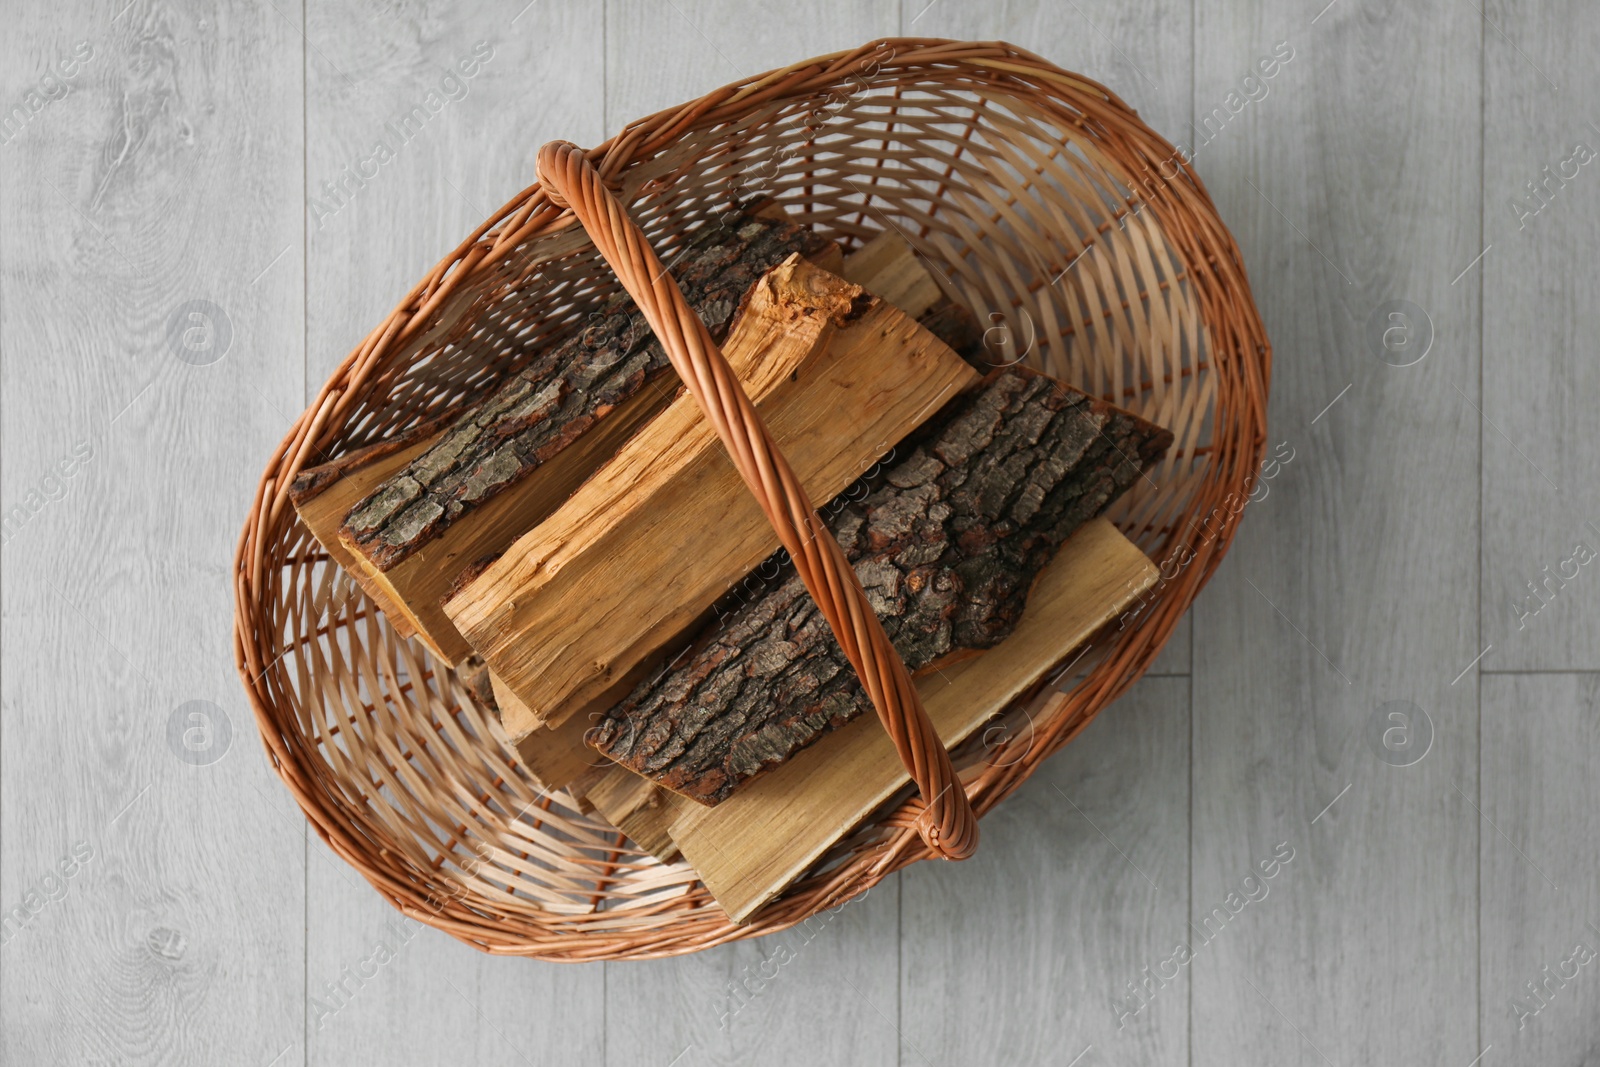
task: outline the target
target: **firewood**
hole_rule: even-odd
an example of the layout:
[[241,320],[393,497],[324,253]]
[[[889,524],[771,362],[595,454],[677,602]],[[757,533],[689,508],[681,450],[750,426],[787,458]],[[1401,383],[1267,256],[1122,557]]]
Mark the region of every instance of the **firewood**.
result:
[[558,727],[533,730],[524,725],[532,721],[531,711],[509,687],[490,670],[489,675],[502,725],[522,764],[537,784],[548,790],[569,790],[575,782],[594,767],[607,765],[611,762],[586,743],[584,733],[593,725],[583,718],[574,718]]
[[[647,837],[665,823],[669,836],[731,918],[741,922],[802,874],[865,818],[908,785],[910,779],[876,716],[863,716],[826,735],[773,770],[754,779],[721,804],[709,808],[672,793],[625,817],[619,828],[632,835],[629,819],[643,821]],[[946,747],[953,747],[1033,688],[1158,581],[1157,567],[1103,517],[1086,522],[1064,545],[1041,574],[1017,627],[1005,641],[987,651],[916,679],[926,710]],[[1027,727],[1017,733],[1017,744],[1028,744]],[[612,775],[631,773],[617,766]]]
[[580,785],[581,795],[611,824],[624,831],[633,842],[663,862],[674,862],[681,854],[670,833],[671,822],[679,813],[678,804],[684,799],[624,769],[613,767],[594,775],[591,783]]
[[[553,515],[518,541],[444,606],[451,619],[538,721],[555,724],[615,702],[654,666],[658,653],[698,627],[713,602],[776,548],[776,536],[696,402],[684,395],[637,434]],[[786,278],[775,272],[755,291],[724,349],[729,354],[760,352],[743,383],[813,499],[826,500],[839,492],[948,397],[977,383],[978,374],[945,344],[894,307],[818,269],[799,263]],[[854,294],[829,316],[818,316],[819,294],[844,289]]]
[[[341,461],[302,474],[296,505],[309,528],[383,609],[402,636],[416,635],[447,663],[455,664],[471,651],[438,605],[462,568],[500,550],[551,512],[637,428],[668,405],[678,387],[664,352],[628,297],[620,293],[605,303],[583,332],[537,356],[483,400],[456,416],[443,430],[376,463]],[[708,228],[671,266],[690,303],[718,339],[725,334],[741,298],[756,278],[795,251],[837,263],[837,245],[768,211],[741,217],[733,226]],[[343,506],[337,535],[329,536],[327,516]]]
[[[842,497],[823,510],[827,524],[850,560],[888,634],[913,672],[961,653],[993,647],[1012,633],[1035,577],[1065,538],[1129,487],[1171,445],[1171,433],[1045,376],[1019,367],[993,373],[981,391],[953,402],[925,427],[925,440],[882,474],[865,498]],[[717,621],[696,650],[668,672],[642,683],[589,731],[588,742],[611,759],[705,805],[723,801],[742,783],[871,708],[870,700],[792,565],[774,565],[774,585]]]
[[[844,259],[841,274],[848,280],[861,286],[916,320],[981,371],[992,368],[982,357],[982,330],[977,320],[967,308],[944,294],[935,279],[906,241],[895,230],[882,232]],[[827,269],[826,265],[813,257],[813,261]]]
[[[895,305],[973,363],[981,335],[972,314],[945,296],[899,234],[887,230],[844,259],[835,272]],[[495,681],[502,721],[523,765],[543,788],[569,791],[583,804],[591,801],[584,793],[586,784],[606,782],[605,776],[593,773],[597,765],[610,766],[610,761],[584,743],[584,734],[593,727],[600,711],[548,728],[539,728],[537,716],[501,682]],[[677,853],[662,827],[656,833],[638,822],[666,809],[662,804],[644,804],[642,800],[660,791],[631,773],[622,772],[616,788],[601,786],[592,799],[595,806],[616,824],[628,817],[635,841],[665,860]],[[829,269],[822,257],[810,257],[812,262]]]
[[[871,239],[845,259],[841,273],[849,281],[859,284],[914,319],[920,319],[931,310],[950,303],[933,277],[901,236],[895,230],[886,230]],[[959,349],[963,346],[952,343],[951,347]]]
[[498,710],[492,675],[487,665],[480,657],[469,656],[455,668],[455,675],[475,701],[497,714]]
[[[333,560],[353,576],[356,572],[355,556],[339,541],[338,531],[350,509],[376,485],[408,464],[429,447],[439,433],[436,421],[402,437],[385,440],[334,461],[304,470],[292,483],[289,495],[300,519]],[[398,617],[399,607],[380,590],[364,588],[385,614]],[[414,631],[406,628],[401,635],[408,636]]]
[[[803,369],[806,386],[820,378],[809,366],[825,349],[836,323],[851,315],[862,291],[827,272],[784,268],[775,285],[751,294],[740,321],[724,348],[730,365],[741,371],[742,384],[759,408],[775,390],[799,382]],[[673,476],[688,462],[691,473],[700,469],[691,463],[696,454],[718,444],[708,425],[689,438],[683,437],[698,410],[687,396],[653,423],[650,434],[634,441],[608,465],[626,461],[630,479],[641,470],[655,472],[649,486],[674,490]],[[545,535],[591,524],[591,510],[603,514],[614,506],[610,498],[595,495],[608,482],[599,476],[555,515],[513,547],[510,557],[516,560],[526,541],[541,530]],[[497,684],[505,690],[501,719],[509,737],[521,750],[523,738],[546,722],[505,678],[495,663]],[[485,565],[446,598],[445,609],[459,625],[458,609],[481,590],[494,591],[504,580],[494,561]],[[527,763],[553,774],[565,761],[566,742],[548,738],[556,753],[528,753]],[[667,449],[659,466],[651,447]],[[585,512],[572,513],[586,501],[595,501]],[[790,317],[796,306],[809,312]]]

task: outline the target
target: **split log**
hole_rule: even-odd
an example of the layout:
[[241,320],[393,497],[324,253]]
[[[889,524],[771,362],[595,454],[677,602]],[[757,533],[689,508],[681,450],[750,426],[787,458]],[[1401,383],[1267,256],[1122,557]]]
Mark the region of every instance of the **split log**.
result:
[[610,761],[586,743],[584,734],[593,724],[581,718],[575,718],[555,728],[532,729],[527,725],[533,718],[530,710],[504,682],[490,671],[489,676],[501,722],[521,764],[541,787],[552,791],[571,790],[576,782],[595,767],[610,766]]
[[[777,538],[697,403],[686,394],[639,432],[572,497],[444,605],[453,622],[535,716],[537,726],[608,708],[657,664],[657,653],[697,629],[714,601],[776,548]],[[724,353],[751,366],[739,377],[813,499],[828,499],[842,490],[948,397],[977,383],[979,375],[945,344],[894,307],[827,273],[800,262],[773,272],[751,296]]]
[[[338,532],[351,508],[377,485],[426,451],[439,433],[439,423],[435,421],[405,435],[381,441],[331,462],[303,470],[291,485],[289,497],[301,520],[333,560],[349,574],[356,574],[355,556],[339,541]],[[386,615],[398,613],[398,607],[378,591],[364,588]],[[407,629],[403,635],[408,637],[414,631]]]
[[[888,230],[877,235],[844,259],[840,273],[847,280],[859,285],[906,314],[943,341],[981,372],[993,368],[982,357],[982,328],[970,310],[945,294],[909,244],[896,231]],[[827,269],[826,264],[812,260]]]
[[[519,752],[519,760],[541,788],[552,791],[567,788],[569,783],[583,779],[586,773],[616,767],[611,762],[584,744],[580,733],[569,736],[549,735],[532,756]],[[477,703],[490,712],[497,722],[505,713],[507,700],[515,702],[515,697],[496,681],[487,665],[479,656],[469,656],[453,669],[457,680]],[[594,807],[582,795],[572,794],[581,812],[593,811]],[[509,743],[503,732],[490,725],[490,732],[503,743]],[[644,781],[631,775],[636,781]]]
[[[929,312],[950,304],[935,280],[907,243],[896,231],[886,230],[871,239],[845,259],[841,273],[847,280],[862,286],[914,319],[920,319]],[[960,351],[963,345],[951,344]]]
[[[525,768],[543,788],[568,791],[582,803],[591,803],[619,828],[626,819],[628,832],[635,842],[668,861],[676,852],[658,818],[666,807],[653,799],[663,791],[630,772],[596,773],[596,764],[613,767],[609,760],[584,743],[584,733],[594,726],[600,710],[546,729],[540,726],[538,717],[501,681],[495,680],[500,719]],[[976,364],[981,331],[971,313],[945,296],[909,246],[898,234],[887,230],[844,259],[837,273],[909,314],[970,362]],[[829,269],[814,256],[812,262]]]
[[455,668],[456,677],[475,701],[497,715],[499,711],[492,681],[492,674],[480,657],[472,656],[467,658]]
[[[1070,533],[1098,514],[1168,449],[1171,433],[1046,376],[1018,367],[995,372],[978,393],[954,401],[927,425],[922,442],[881,475],[865,498],[841,497],[823,511],[828,526],[851,561],[889,637],[913,672],[998,644],[1014,631],[1036,577]],[[706,805],[718,804],[745,782],[871,708],[870,700],[793,566],[784,563],[777,583],[725,616],[673,670],[641,684],[603,717],[588,742],[619,764]]]
[[[295,504],[307,526],[383,609],[402,636],[416,635],[447,663],[457,664],[471,650],[438,605],[461,570],[478,559],[504,550],[514,539],[548,515],[638,427],[665,408],[679,387],[662,349],[626,294],[618,294],[601,307],[586,330],[538,356],[484,399],[423,438],[381,444],[369,452],[304,472],[296,482]],[[764,208],[727,227],[710,227],[671,265],[685,295],[717,338],[724,335],[743,296],[757,277],[795,252],[837,263],[838,246]]]
[[671,822],[678,815],[678,804],[684,802],[680,797],[626,770],[613,765],[584,784],[581,791],[586,801],[611,824],[624,831],[633,842],[662,862],[669,863],[680,858],[680,851],[670,835]]
[[[625,815],[618,827],[631,834],[634,821],[644,823],[640,833],[655,841],[663,822],[670,838],[732,920],[742,922],[804,873],[867,817],[902,792],[911,782],[887,734],[875,716],[862,716],[752,781],[721,804],[707,808],[675,793]],[[946,747],[954,747],[1014,702],[1036,693],[1061,663],[1075,660],[1074,650],[1101,640],[1095,637],[1159,580],[1157,566],[1102,517],[1079,528],[1043,571],[1013,634],[995,648],[915,679],[929,718]],[[1009,735],[1017,746],[998,753],[1000,761],[1015,761],[1060,703],[1040,694],[1020,728]],[[617,766],[614,776],[630,773]]]

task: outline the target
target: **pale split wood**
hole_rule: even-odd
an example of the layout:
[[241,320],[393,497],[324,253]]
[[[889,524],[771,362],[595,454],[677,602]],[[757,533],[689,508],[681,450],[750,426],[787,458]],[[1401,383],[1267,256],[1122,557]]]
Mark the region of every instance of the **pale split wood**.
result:
[[[738,474],[691,397],[682,397],[634,437],[560,508],[446,602],[445,611],[532,715],[532,722],[503,719],[515,739],[534,727],[599,715],[656,664],[659,653],[706,618],[707,608],[779,547],[761,508],[742,491]],[[729,362],[803,482],[820,500],[831,500],[947,399],[978,382],[979,375],[939,339],[884,300],[863,306],[861,289],[802,262],[772,273],[753,293],[726,346]]]
[[[628,832],[634,842],[664,860],[677,853],[668,840],[666,854],[650,843],[656,839],[654,831],[635,820],[625,824],[619,819],[634,814],[638,804],[617,804],[612,796],[634,796],[637,792],[629,783],[638,779],[629,773],[620,790],[607,790],[590,797],[588,789],[576,784],[581,777],[602,787],[609,777],[603,770],[611,764],[583,740],[592,723],[569,718],[558,726],[541,730],[538,716],[502,679],[491,677],[500,721],[527,772],[545,789],[568,789],[586,809],[592,802],[610,822]],[[860,286],[916,319],[948,300],[902,236],[891,230],[876,235],[846,258],[810,257],[811,262]],[[750,379],[739,332],[735,330],[724,351],[753,394],[763,393],[762,378]],[[770,205],[756,209],[756,215],[787,217],[782,206]],[[298,504],[303,518],[308,520],[308,509]],[[837,253],[838,245],[830,242],[827,247]]]
[[[903,233],[944,289],[993,327],[995,314],[1035,323],[1025,361],[1147,417],[1159,382],[1179,440],[1165,462],[1127,496],[1116,521],[1154,559],[1165,562],[1211,510],[1252,485],[1262,446],[1271,354],[1236,247],[1199,180],[1172,147],[1102,87],[1009,44],[887,38],[743,81],[628,125],[589,155],[665,259],[736,199],[762,192],[790,206],[798,218],[853,248],[887,229]],[[394,625],[363,596],[313,609],[326,560],[298,522],[286,494],[300,469],[416,427],[502,377],[524,346],[556,342],[619,287],[575,222],[537,185],[517,194],[424,277],[334,373],[271,454],[240,532],[235,569],[235,658],[274,767],[321,837],[395,905],[485,951],[566,960],[670,955],[788,927],[930,854],[911,825],[915,804],[881,814],[742,926],[732,923],[683,864],[662,865],[562,792],[541,792],[488,730],[484,709],[459,697],[438,661],[420,649],[409,660],[419,669],[366,693],[358,660],[393,659]],[[972,769],[963,784],[976,812],[988,811],[1139,676],[1218,565],[1237,527],[1231,525],[1156,589],[1142,624],[1121,632],[1065,694],[1026,752]],[[1115,246],[1143,229],[1155,273],[1147,277],[1138,254],[1118,290],[1106,290],[1084,238]],[[446,750],[434,779],[389,772],[390,759],[419,759],[417,747],[385,748],[377,737],[416,718],[429,728],[408,733]],[[1151,352],[1128,349],[1142,335],[1110,325],[1117,316],[1149,318],[1152,301],[1166,302],[1169,335]],[[472,871],[445,860],[492,842],[495,850]],[[1108,193],[1141,209],[1129,227]],[[446,809],[441,796],[472,796],[470,808]],[[1000,188],[1008,215],[990,208]]]
[[[584,734],[591,725],[582,717],[570,719],[557,727],[538,728],[537,717],[512,688],[491,670],[491,682],[501,725],[521,764],[542,788],[565,790],[595,766],[610,763],[607,759],[584,742]],[[586,802],[581,794],[576,794],[582,804]]]
[[628,770],[613,764],[598,771],[590,784],[585,787],[585,794],[601,814],[611,823],[624,831],[632,841],[663,862],[672,862],[682,855],[671,833],[672,823],[683,810],[685,799]]
[[[731,918],[741,922],[813,863],[824,851],[909,781],[876,724],[861,718],[825,736],[778,767],[753,780],[713,809],[676,797],[668,833]],[[1074,534],[1040,576],[1014,633],[992,649],[917,678],[930,718],[945,745],[953,747],[1029,689],[1158,580],[1158,568],[1106,520],[1096,518]]]
[[582,151],[568,142],[553,142],[540,149],[536,166],[543,182],[555,187],[557,199],[571,208],[650,325],[689,392],[732,458],[747,489],[757,502],[868,695],[880,721],[916,783],[922,807],[916,827],[930,850],[946,859],[965,859],[975,849],[979,832],[969,799],[956,786],[953,767],[926,715],[908,669],[887,636],[855,572],[817,512],[808,494],[701,320],[691,310],[637,224],[631,220]]
[[839,271],[845,279],[859,285],[914,320],[919,318],[934,307],[943,295],[932,275],[916,257],[902,236],[893,231],[885,231],[871,239],[842,261]]

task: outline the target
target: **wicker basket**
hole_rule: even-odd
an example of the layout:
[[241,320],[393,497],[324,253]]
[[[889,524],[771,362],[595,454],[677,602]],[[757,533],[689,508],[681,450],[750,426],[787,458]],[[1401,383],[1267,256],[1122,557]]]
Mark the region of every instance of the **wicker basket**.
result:
[[[540,152],[539,177],[436,267],[340,366],[270,458],[242,533],[236,557],[236,660],[274,766],[322,838],[402,911],[486,951],[568,961],[673,955],[785,928],[855,895],[918,858],[966,855],[977,838],[972,818],[992,808],[1133,682],[1154,658],[1225,552],[1262,452],[1271,353],[1234,243],[1184,159],[1105,88],[1007,44],[892,38],[750,78],[632,124],[587,155],[564,145]],[[1136,624],[1109,634],[1073,665],[1068,689],[1055,677],[946,759],[893,653],[874,624],[840,628],[854,594],[825,535],[808,582],[855,660],[916,784],[826,854],[813,870],[744,925],[732,924],[685,864],[663,865],[565,794],[543,792],[521,772],[493,717],[418,642],[403,640],[297,520],[286,490],[299,470],[446,414],[514,370],[522,353],[569,335],[624,281],[731,450],[755,456],[740,467],[784,539],[805,530],[809,511],[736,384],[717,373],[721,356],[657,274],[693,231],[755,195],[776,196],[798,218],[853,247],[888,226],[901,231],[950,293],[989,322],[988,347],[995,364],[1023,360],[1174,430],[1168,457],[1114,507],[1111,518],[1162,565],[1162,582]]]

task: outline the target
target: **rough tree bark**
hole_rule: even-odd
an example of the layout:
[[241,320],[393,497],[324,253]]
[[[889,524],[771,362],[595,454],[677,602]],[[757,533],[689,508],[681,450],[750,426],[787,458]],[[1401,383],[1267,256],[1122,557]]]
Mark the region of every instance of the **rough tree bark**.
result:
[[[772,528],[701,405],[685,394],[628,440],[551,514],[516,540],[494,563],[443,603],[445,613],[527,711],[506,717],[531,729],[604,712],[704,625],[709,605],[778,547]],[[724,356],[801,482],[822,501],[847,488],[881,455],[947,400],[980,384],[981,376],[947,345],[893,306],[796,255],[758,282],[724,348]]]
[[[856,570],[891,640],[913,671],[1002,641],[1018,623],[1033,580],[1073,530],[1100,512],[1168,449],[1171,433],[1040,374],[1012,367],[989,376],[980,388],[946,406],[916,436],[922,442],[860,492],[845,492],[823,509],[824,518]],[[588,740],[616,762],[706,805],[718,804],[746,780],[871,708],[870,701],[792,566],[784,564],[771,586],[721,618],[663,675],[646,681],[607,713]]]
[[[351,510],[340,533],[381,572],[390,569],[429,542],[460,517],[526,477],[616,408],[670,369],[666,354],[626,294],[617,294],[600,309],[589,328],[537,358],[478,405],[461,415],[435,445],[395,474]],[[795,251],[807,256],[818,254],[828,242],[818,234],[780,218],[746,215],[731,226],[712,226],[669,266],[690,304],[720,343],[743,297],[757,278]]]

